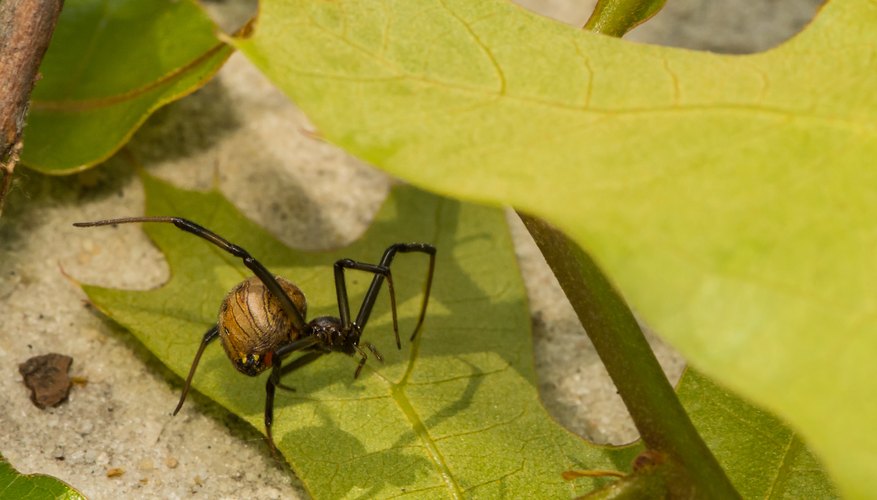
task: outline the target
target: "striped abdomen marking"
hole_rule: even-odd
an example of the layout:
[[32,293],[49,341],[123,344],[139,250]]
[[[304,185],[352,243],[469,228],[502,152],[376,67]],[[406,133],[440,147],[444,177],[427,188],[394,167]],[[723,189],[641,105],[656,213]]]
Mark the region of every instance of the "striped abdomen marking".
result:
[[[257,277],[251,277],[234,287],[225,298],[220,309],[218,323],[221,342],[229,358],[238,370],[248,375],[257,375],[272,365],[271,354],[277,348],[297,338],[301,334],[295,328],[279,302]],[[298,286],[278,276],[278,282],[305,318],[306,314],[306,299]]]

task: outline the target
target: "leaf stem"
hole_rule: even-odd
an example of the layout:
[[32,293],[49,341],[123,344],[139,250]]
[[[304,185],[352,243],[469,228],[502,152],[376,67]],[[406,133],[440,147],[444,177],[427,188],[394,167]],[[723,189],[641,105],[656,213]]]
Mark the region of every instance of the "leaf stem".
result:
[[585,24],[585,29],[599,33],[617,37],[621,37],[635,27],[649,19],[659,12],[667,0],[599,0],[591,16]]
[[[518,213],[542,252],[565,292],[614,383],[647,447],[664,452],[687,471],[687,481],[694,485],[699,497],[714,498],[740,498],[738,494],[717,461],[698,434],[665,375],[631,311],[592,259],[562,233],[542,220]],[[676,489],[685,490],[687,485],[667,485],[672,491]]]

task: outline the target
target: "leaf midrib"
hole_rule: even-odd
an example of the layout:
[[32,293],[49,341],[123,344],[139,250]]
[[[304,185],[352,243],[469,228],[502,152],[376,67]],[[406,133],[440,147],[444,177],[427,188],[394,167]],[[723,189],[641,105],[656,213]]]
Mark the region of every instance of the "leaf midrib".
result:
[[180,79],[208,60],[227,45],[221,41],[191,61],[140,87],[121,93],[98,98],[84,99],[37,100],[31,102],[32,109],[39,111],[45,111],[80,112],[109,107],[120,103],[133,100],[155,89]]

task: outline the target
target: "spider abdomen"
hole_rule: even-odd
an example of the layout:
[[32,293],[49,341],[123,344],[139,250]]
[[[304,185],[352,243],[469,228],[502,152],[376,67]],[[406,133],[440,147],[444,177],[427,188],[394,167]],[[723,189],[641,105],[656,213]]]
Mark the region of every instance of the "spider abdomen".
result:
[[[229,358],[239,371],[247,375],[254,376],[272,366],[271,354],[279,347],[299,337],[301,333],[295,327],[284,310],[280,302],[257,277],[253,276],[234,287],[227,295],[223,301],[219,312],[218,327],[221,342]],[[296,285],[278,276],[277,280],[283,290],[292,301],[304,317],[306,313],[306,300],[304,295]]]

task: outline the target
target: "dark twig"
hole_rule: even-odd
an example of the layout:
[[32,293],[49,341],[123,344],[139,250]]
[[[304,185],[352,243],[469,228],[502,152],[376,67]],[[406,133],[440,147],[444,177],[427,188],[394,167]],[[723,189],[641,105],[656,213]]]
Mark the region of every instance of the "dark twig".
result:
[[17,163],[22,144],[22,136],[30,95],[38,76],[39,66],[47,49],[64,0],[1,0],[0,5],[0,170],[3,176],[0,186],[0,214],[11,183],[12,174]]

